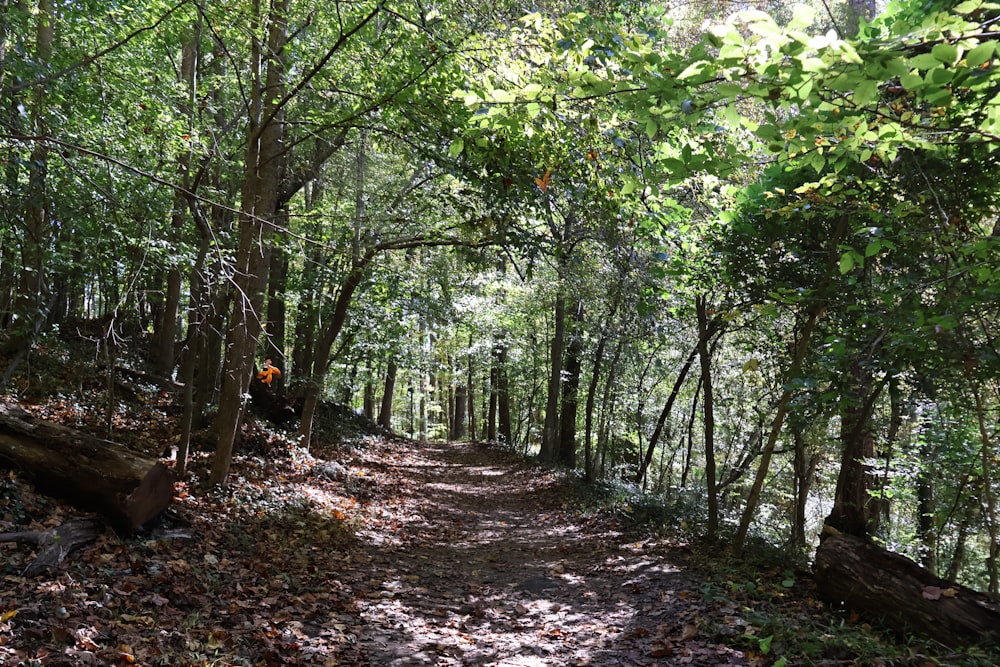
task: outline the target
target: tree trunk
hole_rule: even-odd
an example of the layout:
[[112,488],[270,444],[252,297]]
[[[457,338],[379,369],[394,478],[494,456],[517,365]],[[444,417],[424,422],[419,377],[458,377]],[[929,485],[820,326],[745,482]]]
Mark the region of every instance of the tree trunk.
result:
[[[283,116],[279,103],[282,98],[285,75],[284,48],[287,38],[287,0],[274,0],[267,21],[267,45],[262,45],[254,40],[255,63],[267,62],[265,80],[257,82],[251,106],[239,227],[239,243],[236,255],[233,282],[235,287],[230,321],[227,331],[225,364],[217,418],[217,446],[209,479],[210,486],[222,485],[227,479],[237,436],[241,424],[260,333],[271,226],[263,224],[265,220],[274,220],[277,198],[286,152],[283,143]],[[260,51],[266,49],[266,58]]]
[[793,393],[788,387],[799,374],[810,344],[811,337],[820,318],[825,311],[825,305],[817,304],[809,310],[809,314],[795,342],[793,356],[788,370],[785,375],[784,382],[785,388],[780,396],[767,441],[762,450],[757,472],[749,494],[733,545],[734,552],[739,555],[742,551],[751,524],[756,515],[758,502],[783,425],[791,404]]
[[841,374],[848,384],[845,393],[846,404],[841,419],[841,465],[832,508],[824,523],[842,533],[864,538],[870,534],[868,493],[870,472],[867,462],[874,455],[874,437],[872,432],[871,419],[875,404],[884,382],[872,388],[872,377],[862,358],[855,358],[846,373]]
[[114,442],[97,438],[61,425],[40,420],[14,406],[0,404],[0,458],[26,473],[40,490],[60,496],[79,506],[105,515],[118,529],[133,530],[153,519],[170,505],[173,494],[173,479],[170,470],[160,462],[140,456]]
[[702,379],[699,374],[694,393],[693,394],[685,429],[685,435],[686,443],[684,463],[682,467],[680,482],[680,486],[682,489],[687,487],[692,467],[694,443],[694,432],[698,406],[702,389]]
[[711,355],[709,351],[709,322],[706,297],[698,296],[696,304],[699,334],[698,351],[702,375],[703,399],[703,420],[708,521],[706,529],[706,539],[713,540],[718,536],[719,516],[714,439],[714,405],[711,362]]
[[977,643],[1000,644],[1000,605],[983,594],[937,577],[909,559],[887,551],[860,537],[835,532],[828,527],[816,555],[815,578],[819,594],[828,601],[846,606],[905,635],[916,631],[952,647],[973,642]]
[[[26,166],[28,171],[27,188],[23,198],[23,231],[20,238],[21,258],[21,272],[14,307],[17,318],[11,335],[6,343],[8,367],[0,379],[0,393],[4,390],[16,370],[27,356],[35,339],[45,326],[53,305],[45,306],[49,299],[46,293],[47,258],[52,234],[47,188],[48,144],[40,139],[33,146]],[[40,69],[39,76],[45,76],[52,56],[54,40],[53,0],[38,0],[35,30],[35,62]],[[32,134],[40,138],[48,135],[47,110],[47,86],[38,86],[29,105],[29,119]]]
[[663,428],[693,363],[698,354],[697,345],[689,354],[676,378],[670,394],[658,418],[635,479],[636,484],[642,484],[645,489],[645,480],[648,468],[652,460],[653,454],[662,432]]
[[[474,360],[474,355],[470,352],[467,355],[467,406],[469,430],[469,437],[471,441],[477,441],[477,429],[475,403],[476,402]],[[471,333],[470,332],[469,348],[472,349],[473,342]]]
[[491,358],[489,390],[489,399],[487,408],[486,423],[486,440],[489,442],[497,442],[497,414],[499,391],[499,377],[500,369],[498,357],[500,353],[499,343],[495,343],[492,350]]
[[392,413],[393,401],[397,372],[397,365],[394,358],[390,358],[387,367],[381,404],[378,419],[378,424],[387,430],[391,430],[392,424]]
[[304,400],[299,431],[300,445],[308,449],[311,439],[313,418],[323,389],[325,376],[329,366],[332,346],[347,320],[348,310],[355,291],[359,287],[366,268],[375,256],[375,249],[369,249],[353,267],[341,287],[328,328],[324,331],[315,346],[310,375],[306,384]]
[[455,387],[454,402],[454,412],[451,427],[451,439],[455,441],[463,440],[466,436],[466,412],[468,400],[467,393],[467,389],[464,384],[460,384]]
[[[289,258],[283,247],[287,241],[282,232],[270,251],[270,265],[268,269],[267,302],[267,319],[265,348],[264,357],[272,359],[273,364],[283,369],[287,368],[285,350],[286,326],[286,312],[285,299],[289,266]],[[278,228],[285,229],[288,223],[288,212],[282,209],[279,213]]]
[[989,591],[994,597],[1000,593],[1000,573],[997,568],[1000,564],[1000,525],[998,527],[997,504],[993,488],[993,467],[995,460],[994,449],[990,432],[990,427],[987,423],[987,409],[982,398],[979,386],[968,373],[973,393],[979,431],[981,439],[982,485],[982,506],[989,539],[986,562],[989,581]]
[[566,349],[561,396],[560,418],[557,459],[560,464],[571,469],[576,468],[576,427],[578,408],[578,394],[581,371],[583,303],[577,299],[573,305],[573,329],[570,334]]
[[562,372],[562,363],[565,340],[565,297],[561,292],[556,295],[554,307],[554,329],[550,349],[550,363],[545,416],[543,430],[541,448],[538,456],[543,462],[550,463],[554,462],[556,458],[558,442],[559,418],[558,414]]
[[[173,263],[168,270],[163,304],[156,330],[156,341],[154,366],[158,374],[164,377],[170,377],[175,361],[175,341],[177,337],[177,322],[180,307],[183,275],[180,263]],[[197,94],[196,83],[200,30],[197,23],[191,27],[182,45],[179,83],[183,88],[183,94],[178,104],[178,112],[188,120],[188,133],[194,135],[194,119],[192,115]],[[177,245],[181,243],[188,204],[186,192],[190,189],[190,176],[191,154],[190,149],[179,157],[180,180],[184,189],[175,191],[171,221],[171,232]]]
[[791,529],[791,543],[797,547],[805,547],[807,543],[806,534],[806,514],[808,502],[808,498],[819,457],[810,451],[801,428],[795,428],[792,435],[794,450],[793,468],[794,476],[793,484],[794,506],[794,511]]
[[363,415],[370,420],[375,420],[375,404],[376,400],[375,395],[375,387],[370,377],[365,380],[363,388]]
[[608,338],[606,330],[602,334],[595,351],[590,381],[588,386],[585,404],[584,464],[585,481],[589,483],[594,481],[594,473],[592,444],[593,424],[593,419],[597,389],[599,384],[603,359]]

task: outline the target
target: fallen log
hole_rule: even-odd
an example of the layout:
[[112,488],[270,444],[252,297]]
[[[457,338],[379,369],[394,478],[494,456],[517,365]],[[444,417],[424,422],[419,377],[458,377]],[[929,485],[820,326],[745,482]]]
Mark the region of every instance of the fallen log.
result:
[[0,534],[0,542],[29,543],[39,547],[39,553],[23,572],[23,576],[30,577],[59,566],[69,553],[96,540],[102,530],[102,524],[89,518],[65,523],[53,529],[42,531],[29,531]]
[[0,403],[0,460],[21,471],[43,492],[63,498],[80,507],[97,512],[107,517],[116,529],[130,531],[152,520],[168,507],[173,498],[173,479],[170,469],[154,459],[145,458],[112,441],[101,439],[59,424],[38,419],[16,406]]
[[830,602],[844,605],[864,617],[879,621],[891,629],[903,633],[918,632],[951,647],[973,644],[1000,645],[1000,605],[989,597],[970,588],[939,578],[910,559],[882,548],[861,538],[825,529],[825,534],[817,551],[815,565],[815,580],[820,597]]

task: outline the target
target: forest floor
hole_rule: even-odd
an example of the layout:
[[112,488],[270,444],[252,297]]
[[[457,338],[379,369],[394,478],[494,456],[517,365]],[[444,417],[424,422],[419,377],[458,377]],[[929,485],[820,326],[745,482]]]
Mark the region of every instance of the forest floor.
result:
[[[420,443],[383,435],[362,435],[307,453],[261,430],[252,451],[237,457],[228,488],[206,493],[194,483],[209,461],[205,452],[193,457],[194,480],[176,485],[177,498],[164,519],[149,531],[123,537],[109,531],[68,558],[63,569],[35,577],[20,576],[35,554],[22,544],[0,544],[0,665],[136,665],[209,666],[348,665],[380,667],[418,665],[619,665],[959,665],[957,656],[931,658],[889,642],[813,599],[808,574],[781,569],[702,569],[703,550],[622,522],[619,514],[584,502],[573,476],[535,466],[508,452],[471,443]],[[12,471],[0,479],[0,532],[55,527],[78,515],[76,510],[40,495]],[[122,430],[164,427],[150,415],[134,415]],[[49,405],[38,413],[67,422],[77,407]]]

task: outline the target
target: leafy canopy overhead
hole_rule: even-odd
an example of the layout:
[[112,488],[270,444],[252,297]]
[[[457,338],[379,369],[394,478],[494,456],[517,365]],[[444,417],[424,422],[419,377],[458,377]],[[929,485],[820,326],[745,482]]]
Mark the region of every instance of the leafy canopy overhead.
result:
[[[815,12],[804,5],[795,8],[786,26],[760,10],[745,10],[707,28],[687,52],[672,50],[665,29],[627,32],[583,14],[570,14],[554,22],[534,14],[521,21],[534,30],[534,52],[514,75],[470,80],[459,94],[476,111],[471,120],[472,139],[481,143],[483,127],[509,132],[515,125],[531,138],[540,130],[537,119],[550,114],[559,121],[561,111],[600,97],[614,98],[619,110],[658,147],[653,151],[658,178],[645,180],[671,185],[700,170],[728,174],[736,163],[761,159],[761,149],[782,159],[806,160],[816,171],[839,171],[860,161],[874,166],[892,161],[901,150],[930,150],[957,142],[984,143],[993,151],[1000,139],[1000,68],[996,64],[997,46],[994,22],[1000,4],[970,0],[952,8],[918,12],[907,5],[895,6],[852,39],[843,39],[834,31],[814,32]],[[451,147],[457,153],[467,140],[460,137]],[[623,173],[621,187],[634,188]]]

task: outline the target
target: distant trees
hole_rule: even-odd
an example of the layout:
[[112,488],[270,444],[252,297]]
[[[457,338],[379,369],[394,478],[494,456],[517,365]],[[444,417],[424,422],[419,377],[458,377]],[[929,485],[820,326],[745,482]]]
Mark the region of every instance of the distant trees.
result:
[[196,429],[211,422],[217,443],[210,483],[223,485],[239,441],[254,367],[268,357],[283,369],[284,389],[304,407],[296,432],[303,447],[314,438],[313,414],[323,398],[335,398],[414,438],[485,438],[584,472],[588,480],[635,484],[670,503],[686,503],[708,535],[733,535],[737,550],[756,536],[802,549],[824,522],[841,533],[879,537],[944,572],[997,587],[1000,532],[997,513],[998,241],[995,152],[1000,130],[995,9],[974,0],[950,8],[905,6],[852,32],[844,6],[820,18],[808,8],[742,12],[697,30],[655,8],[588,3],[581,13],[552,2],[525,18],[503,3],[481,8],[401,2],[146,4],[95,22],[85,6],[39,0],[5,5],[0,16],[0,138],[5,202],[0,230],[0,318],[6,391],[27,391],[34,378],[16,374],[51,327],[85,337],[110,373],[123,347],[147,349],[150,370],[183,384],[182,452]]

